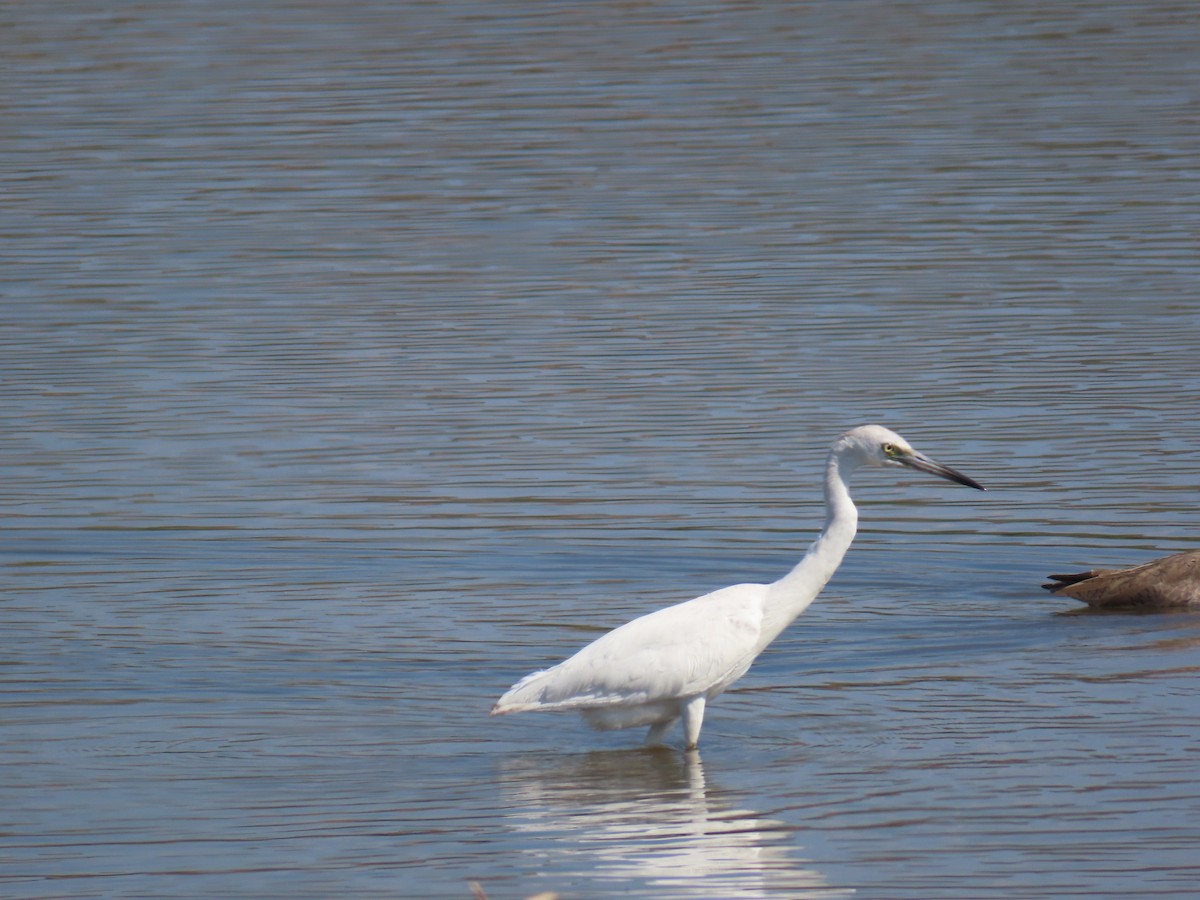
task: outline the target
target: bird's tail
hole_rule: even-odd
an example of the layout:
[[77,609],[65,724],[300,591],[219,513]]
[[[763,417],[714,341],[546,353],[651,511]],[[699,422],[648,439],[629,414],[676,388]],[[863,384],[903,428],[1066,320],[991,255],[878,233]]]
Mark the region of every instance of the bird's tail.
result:
[[549,670],[540,670],[525,676],[499,698],[493,706],[490,714],[494,716],[545,708],[544,689],[541,683]]
[[1045,589],[1054,592],[1089,579],[1101,574],[1101,570],[1089,570],[1084,572],[1069,574],[1052,574],[1047,577],[1052,581],[1041,586]]

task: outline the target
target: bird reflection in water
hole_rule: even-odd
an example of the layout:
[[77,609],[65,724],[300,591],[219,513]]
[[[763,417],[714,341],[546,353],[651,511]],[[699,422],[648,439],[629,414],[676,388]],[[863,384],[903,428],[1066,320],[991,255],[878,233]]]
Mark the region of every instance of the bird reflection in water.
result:
[[541,755],[507,759],[499,775],[507,807],[506,820],[513,829],[532,838],[529,852],[539,854],[538,871],[559,875],[566,891],[580,890],[610,894],[652,886],[664,897],[735,897],[785,896],[799,899],[849,897],[854,891],[831,888],[823,877],[794,857],[790,825],[735,807],[731,794],[709,786],[698,752],[680,754],[662,750],[598,751],[575,756]]

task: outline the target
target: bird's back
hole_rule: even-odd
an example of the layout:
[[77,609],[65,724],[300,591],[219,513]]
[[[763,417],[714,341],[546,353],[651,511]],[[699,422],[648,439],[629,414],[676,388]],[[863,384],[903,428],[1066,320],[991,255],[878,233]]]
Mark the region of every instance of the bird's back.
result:
[[1130,607],[1156,608],[1200,606],[1200,549],[1172,555],[1130,568],[1110,570],[1101,569],[1071,574],[1050,575],[1052,582],[1043,586],[1057,595],[1068,596],[1098,608]]
[[557,666],[527,675],[497,701],[492,714],[545,709],[578,709],[651,704],[701,695],[714,696],[746,672],[757,653],[767,587],[760,584],[739,584],[644,615],[600,637]]

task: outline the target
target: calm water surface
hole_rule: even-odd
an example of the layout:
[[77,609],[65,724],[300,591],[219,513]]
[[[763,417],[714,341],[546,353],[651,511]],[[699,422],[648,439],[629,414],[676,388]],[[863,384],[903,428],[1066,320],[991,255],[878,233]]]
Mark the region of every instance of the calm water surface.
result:
[[[555,890],[565,897],[995,898],[1195,896],[1200,859],[1200,618],[1192,614],[1087,616],[1037,588],[1046,572],[1136,562],[1195,546],[1200,529],[1199,170],[1200,25],[1188,3],[427,4],[282,2],[121,5],[72,1],[11,7],[7,17],[0,334],[0,617],[0,893],[15,897],[469,897],[473,880],[495,899]],[[822,597],[709,712],[700,755],[638,750],[641,734],[591,734],[572,716],[487,718],[489,704],[515,680],[639,613],[736,581],[773,579],[793,564],[821,524],[820,469],[831,438],[863,421],[882,421],[992,488],[987,495],[891,472],[859,476],[860,538]]]

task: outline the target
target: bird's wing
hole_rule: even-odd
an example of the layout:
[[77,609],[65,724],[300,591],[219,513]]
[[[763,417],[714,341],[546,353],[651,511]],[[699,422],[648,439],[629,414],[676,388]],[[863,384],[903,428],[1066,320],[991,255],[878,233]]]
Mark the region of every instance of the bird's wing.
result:
[[744,673],[754,658],[761,627],[766,585],[742,583],[642,616],[600,637],[560,665],[526,676],[496,702],[494,714],[552,708],[566,709],[642,703],[693,696],[727,684]]

